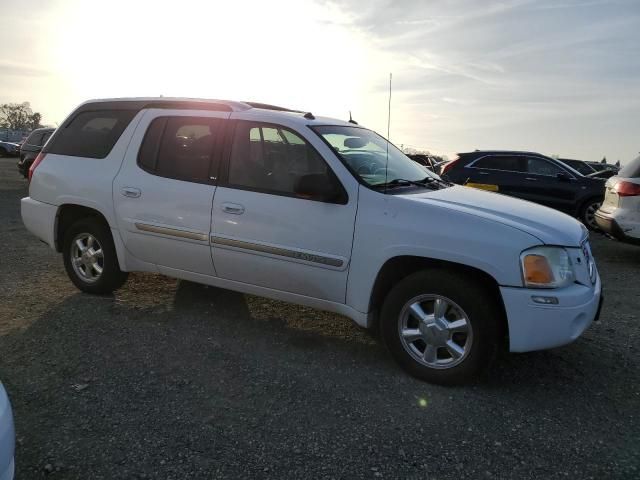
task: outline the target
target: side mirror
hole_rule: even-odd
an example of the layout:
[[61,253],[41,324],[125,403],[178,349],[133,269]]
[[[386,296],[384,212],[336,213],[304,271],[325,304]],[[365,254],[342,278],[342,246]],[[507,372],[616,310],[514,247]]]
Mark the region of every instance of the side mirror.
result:
[[563,172],[559,172],[556,176],[558,180],[565,182],[567,182],[571,180],[571,178],[567,173]]
[[298,177],[294,185],[294,191],[299,197],[317,201],[335,203],[344,203],[344,194],[342,189],[338,182],[333,176],[324,174],[309,174]]

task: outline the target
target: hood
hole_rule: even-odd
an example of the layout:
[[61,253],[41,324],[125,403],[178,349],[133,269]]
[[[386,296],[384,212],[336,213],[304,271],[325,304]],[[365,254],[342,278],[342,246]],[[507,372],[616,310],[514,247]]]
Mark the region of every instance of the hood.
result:
[[545,244],[577,247],[586,235],[586,228],[575,219],[556,210],[533,203],[504,195],[456,185],[448,188],[416,194],[399,195],[409,200],[439,206],[513,227],[534,236]]

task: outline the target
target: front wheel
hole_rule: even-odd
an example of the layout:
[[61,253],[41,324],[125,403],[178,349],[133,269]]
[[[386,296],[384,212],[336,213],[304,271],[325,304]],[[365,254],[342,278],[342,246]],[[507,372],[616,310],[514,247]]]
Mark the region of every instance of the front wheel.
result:
[[76,287],[87,293],[102,294],[110,293],[117,289],[125,283],[128,273],[120,271],[115,247],[109,227],[95,217],[88,217],[77,221],[65,232],[63,244],[63,257],[65,268],[69,277]]
[[444,270],[434,269],[413,274],[405,278],[391,290],[384,302],[381,313],[381,330],[383,339],[394,358],[411,375],[429,382],[443,384],[455,384],[465,382],[490,363],[498,345],[502,314],[491,292],[466,276]]
[[599,228],[595,219],[595,214],[602,204],[602,199],[598,198],[593,198],[586,201],[584,205],[582,206],[580,215],[580,219],[583,223],[587,227],[592,230],[598,230]]

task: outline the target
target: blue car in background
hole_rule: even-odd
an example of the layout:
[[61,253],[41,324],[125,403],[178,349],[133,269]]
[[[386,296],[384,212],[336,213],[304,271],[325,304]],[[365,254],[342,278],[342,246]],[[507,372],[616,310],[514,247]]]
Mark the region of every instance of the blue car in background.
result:
[[14,460],[15,440],[15,434],[13,418],[11,406],[5,389],[0,381],[0,480],[13,480],[15,468]]

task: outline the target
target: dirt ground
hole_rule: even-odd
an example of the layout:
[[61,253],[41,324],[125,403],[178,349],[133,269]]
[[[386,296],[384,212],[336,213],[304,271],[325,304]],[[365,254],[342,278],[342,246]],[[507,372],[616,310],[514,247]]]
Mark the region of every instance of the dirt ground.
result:
[[640,478],[640,360],[640,249],[592,233],[592,243],[607,295],[600,320],[572,345],[550,351],[503,356],[483,379],[465,387],[447,388],[420,382],[401,372],[378,341],[339,316],[154,275],[134,274],[116,296],[100,297],[79,293],[66,278],[60,256],[25,231],[20,218],[19,199],[27,194],[26,181],[18,176],[14,159],[0,158],[0,375],[13,403],[17,432],[18,479],[217,478],[621,478]]

